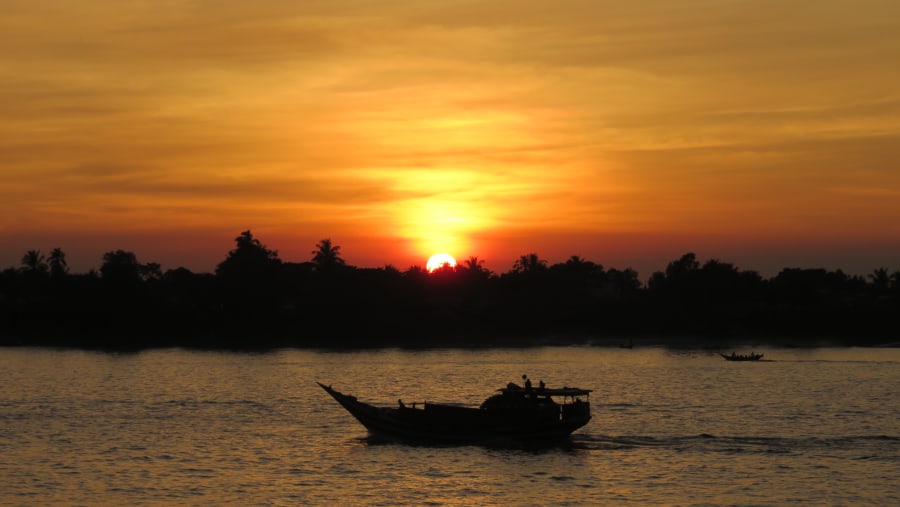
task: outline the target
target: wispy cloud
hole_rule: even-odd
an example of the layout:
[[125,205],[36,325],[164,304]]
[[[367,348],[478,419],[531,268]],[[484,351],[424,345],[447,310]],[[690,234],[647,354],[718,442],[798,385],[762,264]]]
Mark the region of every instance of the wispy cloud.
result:
[[111,228],[126,229],[133,223],[165,232],[188,222],[236,230],[258,220],[272,231],[333,229],[363,237],[380,233],[411,243],[431,229],[447,228],[446,237],[487,238],[491,230],[663,234],[725,233],[737,225],[777,239],[800,227],[826,238],[885,213],[900,216],[897,205],[882,201],[867,207],[859,196],[894,197],[899,186],[894,165],[900,140],[900,68],[894,64],[900,52],[900,4],[891,0],[760,2],[680,1],[445,2],[342,0],[331,2],[268,0],[262,2],[94,0],[80,2],[8,0],[0,24],[0,226],[5,231]]

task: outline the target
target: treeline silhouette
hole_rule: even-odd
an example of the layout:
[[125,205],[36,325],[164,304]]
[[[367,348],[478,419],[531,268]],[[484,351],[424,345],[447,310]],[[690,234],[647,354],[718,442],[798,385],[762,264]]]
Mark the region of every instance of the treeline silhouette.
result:
[[99,270],[77,275],[68,269],[63,251],[57,247],[46,257],[35,249],[24,253],[21,266],[0,271],[0,343],[7,345],[37,345],[132,349],[173,346],[239,349],[282,347],[467,346],[509,346],[539,344],[612,343],[644,337],[679,343],[714,346],[738,341],[804,345],[828,340],[831,344],[872,345],[898,341],[897,315],[900,308],[900,272],[879,268],[866,277],[848,275],[839,270],[786,268],[770,279],[719,260],[701,261],[688,252],[642,283],[636,271],[612,269],[576,256],[552,266],[533,252],[520,257],[508,272],[497,274],[486,269],[482,260],[472,256],[455,267],[445,266],[431,273],[416,265],[403,272],[389,265],[377,269],[347,266],[338,247],[326,238],[316,244],[308,262],[286,262],[248,231],[242,232],[214,273],[195,273],[182,267],[163,272],[157,263],[140,263],[133,252],[118,250],[105,253]]

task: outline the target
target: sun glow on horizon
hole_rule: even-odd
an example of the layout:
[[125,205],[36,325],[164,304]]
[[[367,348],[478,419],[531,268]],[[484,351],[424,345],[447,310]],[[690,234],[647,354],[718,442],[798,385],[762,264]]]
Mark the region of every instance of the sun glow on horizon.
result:
[[454,257],[446,253],[436,253],[429,258],[426,265],[426,268],[429,273],[433,272],[444,267],[455,267],[457,263]]
[[[589,0],[575,0],[564,9],[548,10],[544,3],[499,1],[472,7],[441,2],[191,2],[189,7],[158,9],[156,3],[91,0],[84,2],[6,2],[1,36],[16,42],[0,66],[0,268],[20,266],[23,252],[61,247],[76,273],[96,269],[104,252],[122,248],[166,267],[213,272],[240,231],[249,230],[288,261],[305,261],[318,238],[337,237],[350,265],[420,267],[434,252],[455,252],[467,265],[471,256],[490,259],[492,271],[504,272],[522,255],[534,251],[552,263],[574,254],[621,269],[630,264],[647,276],[688,250],[764,272],[809,263],[867,275],[877,266],[897,267],[900,244],[900,73],[890,63],[900,51],[900,32],[895,28],[900,1],[876,0],[859,9],[828,1],[811,16],[800,2],[717,2],[653,0],[615,7]],[[721,29],[739,19],[740,30]]]
[[[437,252],[454,251],[466,251],[472,248],[469,236],[474,233],[489,229],[494,223],[490,215],[491,211],[479,206],[480,200],[451,199],[446,197],[438,197],[427,200],[419,199],[404,202],[396,207],[397,233],[409,241],[413,250],[424,256]],[[438,184],[425,181],[418,186],[419,191],[425,191],[434,193],[445,192]]]

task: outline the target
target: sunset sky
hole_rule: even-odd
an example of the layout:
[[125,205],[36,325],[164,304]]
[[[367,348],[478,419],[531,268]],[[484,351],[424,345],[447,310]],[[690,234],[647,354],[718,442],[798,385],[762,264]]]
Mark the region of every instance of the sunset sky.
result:
[[99,267],[104,252],[121,248],[135,252],[139,261],[211,272],[246,229],[288,261],[308,261],[317,241],[330,237],[351,265],[366,267],[423,265],[430,254],[443,250],[461,259],[477,255],[491,270],[506,272],[520,255],[535,252],[553,264],[575,254],[608,267],[638,269],[642,281],[688,250],[773,276],[783,267],[825,267],[862,275],[880,267],[900,270],[900,2],[893,0],[684,0],[586,1],[148,0],[3,0],[0,12],[0,269],[18,266],[25,250],[62,247],[76,273]]

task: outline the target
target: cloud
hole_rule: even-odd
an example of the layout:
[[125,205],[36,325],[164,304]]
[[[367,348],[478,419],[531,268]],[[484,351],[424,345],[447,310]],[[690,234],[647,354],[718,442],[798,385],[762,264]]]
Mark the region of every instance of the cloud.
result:
[[561,229],[592,233],[724,231],[736,225],[780,238],[801,227],[825,235],[850,229],[857,223],[900,211],[885,201],[866,203],[859,195],[895,195],[900,110],[897,19],[900,3],[885,0],[776,2],[642,1],[481,2],[265,1],[8,1],[0,24],[0,227],[7,231],[44,228],[153,227],[161,230],[191,223],[231,229],[252,222],[302,229],[424,234],[431,216],[475,237],[502,226],[522,231]]

